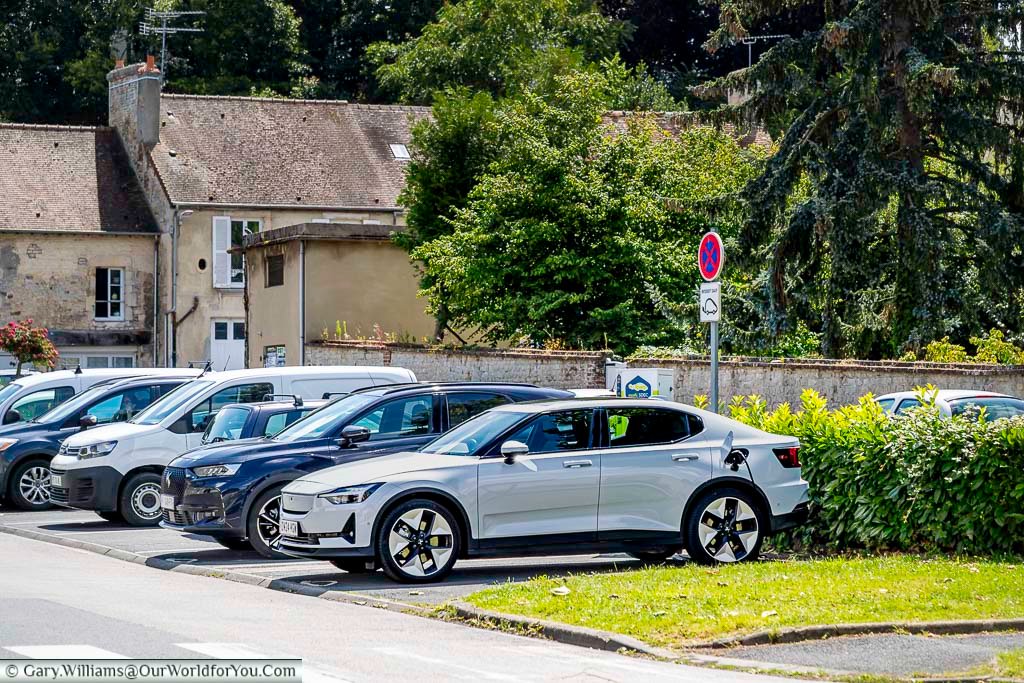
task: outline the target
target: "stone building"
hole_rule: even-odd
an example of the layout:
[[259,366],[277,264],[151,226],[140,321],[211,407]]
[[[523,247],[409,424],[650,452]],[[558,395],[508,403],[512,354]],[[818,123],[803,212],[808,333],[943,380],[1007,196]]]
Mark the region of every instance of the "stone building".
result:
[[[88,368],[145,366],[152,364],[156,353],[153,325],[158,296],[156,285],[160,240],[158,227],[130,167],[116,131],[105,128],[0,124],[0,322],[31,317],[37,325],[48,327],[63,366]],[[9,367],[11,357],[0,357],[0,367]]]
[[[263,341],[248,349],[250,333],[264,339],[298,336],[298,329],[250,329],[247,306],[259,307],[258,290],[247,290],[247,280],[256,272],[246,266],[244,238],[292,226],[314,223],[375,226],[379,238],[364,267],[372,273],[377,259],[395,276],[414,283],[414,271],[404,253],[390,243],[386,234],[403,225],[403,211],[396,201],[403,186],[411,123],[430,114],[428,108],[360,105],[343,102],[162,94],[160,74],[150,62],[117,68],[109,74],[109,123],[118,133],[161,233],[160,306],[154,329],[159,364],[182,366],[192,360],[212,360],[216,369],[262,364]],[[409,302],[403,302],[402,317],[423,315],[423,303],[415,299],[415,286],[408,286]],[[306,302],[341,305],[336,293],[312,288]],[[371,283],[363,281],[360,297],[374,297]],[[256,314],[254,319],[278,327],[284,322]],[[333,315],[323,312],[323,317],[338,320],[350,314],[341,308]],[[378,320],[367,317],[351,323],[369,328]],[[298,346],[289,363],[301,362]],[[401,260],[400,275],[390,270]],[[298,306],[296,298],[285,306]]]

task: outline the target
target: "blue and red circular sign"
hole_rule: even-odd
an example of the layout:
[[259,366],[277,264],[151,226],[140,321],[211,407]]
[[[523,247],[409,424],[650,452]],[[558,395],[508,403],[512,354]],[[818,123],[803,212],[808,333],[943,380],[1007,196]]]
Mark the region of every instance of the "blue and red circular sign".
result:
[[698,261],[699,269],[703,278],[708,281],[715,281],[721,273],[725,261],[724,249],[721,238],[716,232],[708,232],[703,237],[700,243],[698,253]]

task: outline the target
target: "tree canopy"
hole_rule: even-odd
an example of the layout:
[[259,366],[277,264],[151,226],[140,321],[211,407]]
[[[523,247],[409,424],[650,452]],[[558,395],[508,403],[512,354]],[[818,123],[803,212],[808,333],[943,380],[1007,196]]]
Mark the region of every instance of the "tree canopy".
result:
[[[1024,55],[1015,39],[1024,7],[1018,0],[955,0],[939,3],[898,0],[860,0],[825,4],[825,14],[818,27],[778,44],[750,69],[739,70],[702,88],[704,94],[720,95],[729,90],[751,94],[743,105],[718,110],[719,120],[764,122],[779,140],[779,150],[746,192],[750,213],[740,242],[746,265],[760,270],[765,319],[775,331],[803,320],[824,332],[824,353],[893,356],[948,334],[959,340],[993,326],[1020,330],[1024,289],[1024,146]],[[774,0],[729,0],[721,5],[720,26],[707,45],[714,50],[744,36],[750,26],[792,4]]]

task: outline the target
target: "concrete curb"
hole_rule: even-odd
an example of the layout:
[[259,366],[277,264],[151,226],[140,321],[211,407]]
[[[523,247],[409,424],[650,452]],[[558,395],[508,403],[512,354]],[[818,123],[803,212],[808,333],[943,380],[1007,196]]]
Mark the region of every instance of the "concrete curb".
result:
[[231,581],[277,591],[303,595],[330,601],[374,607],[431,618],[434,613],[433,608],[414,605],[342,591],[331,591],[327,588],[308,585],[284,579],[277,579],[223,569],[191,565],[142,555],[102,545],[29,530],[0,525],[0,533],[11,535],[93,553],[120,560],[161,570]]

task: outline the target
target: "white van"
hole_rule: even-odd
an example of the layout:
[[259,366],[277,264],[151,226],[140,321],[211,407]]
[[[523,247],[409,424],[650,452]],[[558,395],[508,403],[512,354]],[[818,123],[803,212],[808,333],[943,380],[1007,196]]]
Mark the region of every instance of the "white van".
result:
[[186,451],[200,446],[204,430],[217,412],[228,404],[258,402],[273,394],[289,394],[311,399],[371,386],[416,382],[415,374],[403,368],[355,366],[309,366],[240,370],[205,374],[177,388],[127,422],[112,424],[78,433],[66,439],[51,463],[51,500],[59,505],[96,511],[103,519],[126,522],[134,526],[156,526],[161,518],[161,474],[168,463]]
[[0,390],[0,424],[6,425],[38,417],[80,392],[96,384],[107,380],[137,376],[153,376],[164,374],[179,376],[192,374],[199,375],[201,370],[149,368],[116,368],[110,369],[65,370],[27,375],[9,383]]

